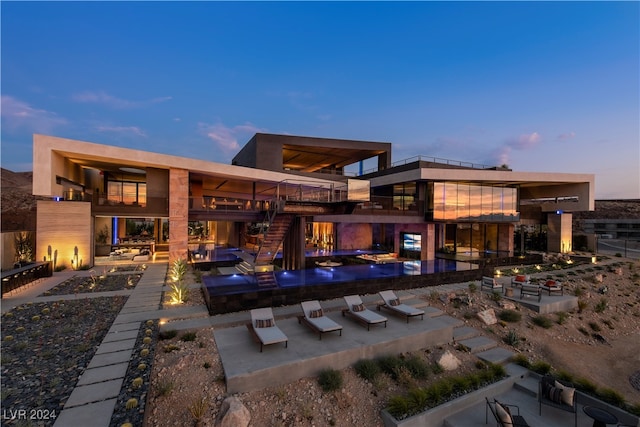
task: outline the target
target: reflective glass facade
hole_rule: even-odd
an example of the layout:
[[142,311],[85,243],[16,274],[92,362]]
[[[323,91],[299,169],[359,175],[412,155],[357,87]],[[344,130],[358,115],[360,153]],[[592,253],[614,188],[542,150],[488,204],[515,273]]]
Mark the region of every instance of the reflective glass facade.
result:
[[437,221],[448,221],[497,222],[512,222],[519,221],[519,213],[517,209],[518,191],[515,187],[473,185],[455,182],[435,182],[429,184],[429,196],[427,214],[427,219]]

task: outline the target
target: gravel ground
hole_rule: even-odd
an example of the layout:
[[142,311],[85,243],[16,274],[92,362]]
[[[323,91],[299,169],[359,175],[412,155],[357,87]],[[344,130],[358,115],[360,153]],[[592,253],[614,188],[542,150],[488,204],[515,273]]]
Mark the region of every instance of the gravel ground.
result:
[[[53,425],[56,415],[60,412],[80,377],[83,373],[128,297],[117,296],[21,305],[3,315],[1,328],[2,344],[2,408],[3,414],[24,409],[28,415],[32,411],[39,411],[39,422],[30,425],[46,426]],[[25,420],[11,420],[8,414],[3,420],[3,425],[21,425]]]
[[111,291],[116,291],[128,289],[134,289],[141,277],[141,273],[135,273],[132,271],[128,273],[112,272],[110,273],[105,271],[99,273],[93,270],[91,276],[75,276],[46,291],[42,295],[44,296],[102,292]]

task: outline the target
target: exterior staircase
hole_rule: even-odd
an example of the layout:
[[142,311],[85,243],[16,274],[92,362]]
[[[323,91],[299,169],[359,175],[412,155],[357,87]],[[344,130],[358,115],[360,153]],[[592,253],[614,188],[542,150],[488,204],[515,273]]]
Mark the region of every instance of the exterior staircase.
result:
[[254,273],[259,288],[266,288],[277,287],[277,282],[274,275],[273,271],[266,271],[264,272],[258,272]]
[[271,220],[267,231],[256,255],[254,264],[257,266],[264,265],[268,265],[272,264],[283,241],[296,215],[288,213],[281,213],[279,212],[274,215]]

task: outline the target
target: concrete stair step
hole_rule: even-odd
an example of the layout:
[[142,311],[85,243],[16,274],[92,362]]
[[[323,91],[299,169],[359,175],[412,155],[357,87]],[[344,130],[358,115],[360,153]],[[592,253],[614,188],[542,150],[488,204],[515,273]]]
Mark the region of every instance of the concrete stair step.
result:
[[468,339],[476,337],[481,335],[481,331],[471,327],[467,326],[462,326],[454,329],[453,334],[454,341],[458,342],[459,341]]
[[476,354],[497,347],[497,343],[495,340],[488,338],[484,336],[479,336],[470,338],[458,341],[458,343],[467,349],[470,353]]
[[500,347],[496,347],[488,350],[483,351],[476,353],[477,357],[486,362],[497,364],[505,364],[511,360],[515,353],[509,350]]

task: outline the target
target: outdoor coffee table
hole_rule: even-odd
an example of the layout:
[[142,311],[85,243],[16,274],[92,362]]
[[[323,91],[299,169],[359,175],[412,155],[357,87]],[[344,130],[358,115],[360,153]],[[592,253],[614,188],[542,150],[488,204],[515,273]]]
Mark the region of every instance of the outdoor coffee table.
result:
[[585,414],[594,419],[593,427],[606,427],[607,424],[614,424],[618,422],[617,417],[605,410],[601,408],[590,406],[584,406],[583,410]]

